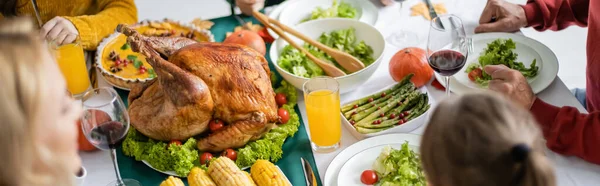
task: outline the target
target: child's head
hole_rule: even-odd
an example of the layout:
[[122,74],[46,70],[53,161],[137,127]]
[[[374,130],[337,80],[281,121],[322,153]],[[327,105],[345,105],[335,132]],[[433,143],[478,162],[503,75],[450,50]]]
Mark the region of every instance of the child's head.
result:
[[526,110],[514,105],[500,96],[493,93],[487,93],[469,94],[441,102],[435,110],[425,131],[420,149],[423,166],[429,182],[435,186],[478,186],[482,185],[491,186],[555,186],[554,170],[544,155],[544,142],[539,129],[532,115]]

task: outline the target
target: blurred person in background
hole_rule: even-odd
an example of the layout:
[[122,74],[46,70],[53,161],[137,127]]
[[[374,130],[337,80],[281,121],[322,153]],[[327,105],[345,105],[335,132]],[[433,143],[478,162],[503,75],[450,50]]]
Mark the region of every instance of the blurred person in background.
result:
[[556,180],[553,167],[544,154],[544,141],[540,130],[533,116],[524,109],[493,92],[486,93],[466,94],[459,97],[445,100],[438,105],[434,111],[422,137],[420,149],[422,163],[425,175],[430,185],[439,186],[445,185],[458,186],[556,186]]
[[0,158],[3,162],[0,171],[0,185],[7,186],[73,186],[76,172],[80,170],[81,161],[77,153],[77,131],[75,123],[81,113],[81,106],[75,103],[66,92],[66,85],[57,66],[49,52],[45,43],[40,39],[38,31],[34,31],[34,23],[25,18],[0,20],[0,76],[0,145],[3,149],[0,153]]
[[566,106],[562,107],[553,106],[536,97],[526,79],[521,73],[504,66],[487,66],[483,69],[493,77],[488,88],[503,93],[523,107],[530,110],[537,119],[541,127],[549,148],[558,153],[577,156],[596,164],[600,164],[600,114],[600,66],[600,44],[598,40],[600,36],[600,11],[591,11],[600,8],[600,2],[585,0],[529,0],[526,5],[517,5],[501,0],[489,0],[480,18],[480,24],[474,32],[514,32],[523,27],[530,26],[540,31],[547,30],[561,30],[571,25],[588,26],[587,51],[587,75],[586,90],[578,89],[573,91],[578,99],[590,113],[582,114],[575,108]]
[[[45,38],[49,41],[55,41],[59,44],[66,44],[73,43],[79,37],[81,44],[85,50],[95,50],[102,39],[112,34],[119,23],[132,24],[137,22],[137,9],[133,0],[38,0],[37,4],[43,24],[40,30],[41,36]],[[28,16],[37,21],[32,0],[0,0],[0,21],[5,17],[22,16]]]

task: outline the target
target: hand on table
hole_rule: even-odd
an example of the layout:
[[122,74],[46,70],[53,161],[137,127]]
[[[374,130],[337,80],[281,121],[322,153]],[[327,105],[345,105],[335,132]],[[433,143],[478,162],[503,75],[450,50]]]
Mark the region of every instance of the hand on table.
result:
[[529,110],[536,98],[536,97],[528,83],[527,80],[519,71],[511,69],[503,65],[489,65],[484,68],[486,73],[491,75],[492,79],[489,83],[489,89],[503,94],[520,105]]
[[524,9],[521,6],[507,2],[503,0],[488,0],[486,7],[484,9],[479,21],[480,25],[475,29],[475,33],[492,32],[513,32],[517,31],[521,28],[527,26],[527,21]]
[[263,8],[265,4],[265,0],[236,0],[236,6],[238,6],[243,14],[250,16],[254,10],[259,10]]
[[41,33],[42,37],[43,37],[49,41],[55,41],[59,45],[72,43],[76,40],[79,33],[75,26],[68,20],[62,17],[57,16],[52,19],[44,24],[41,29]]

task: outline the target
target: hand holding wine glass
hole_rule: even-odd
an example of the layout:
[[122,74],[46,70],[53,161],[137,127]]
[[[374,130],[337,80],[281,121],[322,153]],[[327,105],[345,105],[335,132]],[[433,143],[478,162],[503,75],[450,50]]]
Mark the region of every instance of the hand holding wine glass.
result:
[[453,15],[445,15],[434,18],[431,22],[427,45],[427,53],[429,65],[434,69],[434,71],[445,78],[446,96],[450,95],[450,77],[462,69],[465,64],[469,51],[469,42],[466,36],[461,19]]
[[129,116],[124,104],[119,96],[114,89],[105,86],[104,88],[94,89],[85,93],[82,100],[84,112],[82,118],[82,128],[83,132],[90,143],[102,150],[110,150],[117,179],[117,180],[109,184],[111,186],[142,186],[138,181],[131,179],[122,179],[119,172],[116,156],[116,150],[124,139],[130,126]]

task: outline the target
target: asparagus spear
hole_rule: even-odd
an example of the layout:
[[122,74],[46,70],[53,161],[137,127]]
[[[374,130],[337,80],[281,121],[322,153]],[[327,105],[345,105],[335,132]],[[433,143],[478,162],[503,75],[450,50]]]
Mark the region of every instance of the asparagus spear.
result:
[[346,118],[350,118],[353,114],[354,113],[358,113],[362,111],[366,110],[379,104],[388,100],[393,96],[397,95],[398,94],[403,94],[406,92],[415,89],[414,84],[410,83],[408,84],[406,84],[393,92],[389,95],[385,96],[385,98],[375,100],[375,101],[370,104],[366,104],[348,111],[344,113],[344,115]]
[[362,119],[379,110],[382,109],[387,106],[391,104],[389,103],[396,103],[401,100],[405,97],[409,96],[408,95],[407,93],[404,94],[392,96],[392,99],[391,99],[386,102],[381,103],[377,105],[366,110],[360,112],[356,114],[352,115],[351,120],[357,122],[357,123],[362,121]]
[[[408,115],[407,117],[401,118],[402,117],[397,117],[393,119],[388,119],[384,121],[383,121],[379,124],[373,124],[373,122],[368,123],[361,125],[356,124],[355,126],[360,127],[372,129],[383,128],[392,126],[397,124],[400,120],[405,119],[409,120],[408,119]],[[423,96],[421,95],[419,95],[415,97],[412,102],[418,102],[415,107],[414,107],[409,111],[412,113],[417,111],[415,110],[419,110],[420,108],[419,106],[422,101],[423,103]]]
[[[414,105],[414,103],[417,103],[420,99],[420,94],[419,94],[415,92],[411,92],[403,102],[399,104],[397,104],[398,106],[389,111],[387,116],[384,115],[383,117],[380,116],[374,119],[367,122],[360,122],[355,125],[358,126],[370,128],[371,125],[377,126],[380,124],[374,124],[375,121],[381,122],[385,121],[389,119],[389,115],[393,112],[400,112],[410,105]],[[382,128],[380,127],[373,127],[376,128]]]
[[429,100],[428,95],[427,97],[425,93],[425,98],[420,109],[415,112],[410,113],[410,114],[407,118],[407,120],[410,120],[415,118],[419,116],[428,110],[430,107],[428,98]]
[[405,84],[410,82],[410,80],[414,74],[410,74],[406,76],[394,86],[391,88],[374,94],[349,103],[342,106],[341,110],[343,111],[341,112],[345,112],[352,109],[355,105],[361,106],[369,102],[370,99],[376,99],[376,98],[381,96],[382,92],[388,94],[392,92]]
[[391,127],[381,128],[375,129],[371,129],[359,127],[356,127],[356,130],[360,133],[365,134],[374,133],[389,129],[389,128],[393,128]]
[[369,113],[360,113],[355,115],[355,116],[364,118],[361,120],[359,122],[359,120],[355,119],[354,121],[358,121],[357,124],[362,125],[364,125],[364,123],[367,123],[374,119],[378,117],[383,113],[385,113],[390,110],[396,106],[397,106],[398,102],[401,101],[401,98],[396,98],[391,101],[387,103],[388,104],[383,107],[382,107],[374,112],[369,114],[369,115],[365,117],[363,116]]

